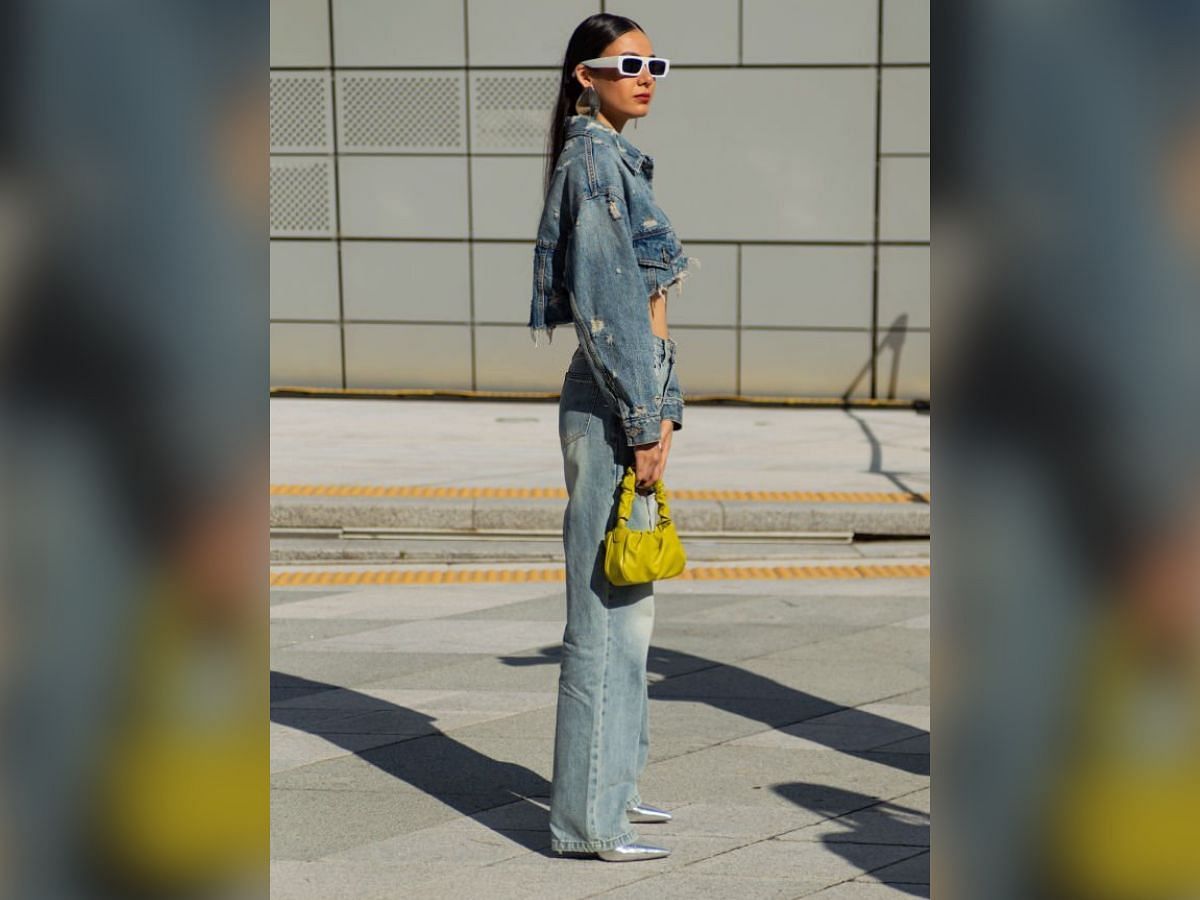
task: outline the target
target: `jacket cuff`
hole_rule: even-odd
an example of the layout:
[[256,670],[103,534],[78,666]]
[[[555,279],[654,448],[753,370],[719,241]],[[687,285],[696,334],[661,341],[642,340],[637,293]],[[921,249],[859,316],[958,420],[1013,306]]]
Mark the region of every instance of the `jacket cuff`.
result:
[[671,420],[675,426],[675,430],[680,430],[682,427],[682,419],[684,406],[683,402],[669,397],[664,399],[662,407],[662,418]]
[[630,418],[623,421],[627,445],[632,446],[643,444],[655,443],[659,441],[661,436],[661,417],[656,415]]

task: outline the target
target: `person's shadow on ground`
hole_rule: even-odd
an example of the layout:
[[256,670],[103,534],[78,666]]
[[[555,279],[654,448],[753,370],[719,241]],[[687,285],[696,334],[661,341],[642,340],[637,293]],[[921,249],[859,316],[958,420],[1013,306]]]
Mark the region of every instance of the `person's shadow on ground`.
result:
[[[866,873],[873,873],[890,887],[918,897],[930,897],[929,872],[930,818],[927,813],[905,805],[900,801],[882,801],[878,798],[820,784],[794,782],[773,786],[774,792],[809,810],[829,817],[822,825],[820,841],[825,848]],[[911,855],[901,860],[879,865],[874,849],[881,844],[911,849]]]
[[[550,855],[545,803],[550,794],[550,782],[522,764],[491,758],[438,729],[432,716],[331,684],[271,671],[271,722],[309,732],[349,751],[384,772],[419,789],[468,817],[523,800],[521,807],[510,807],[495,817],[479,816],[478,820],[530,850]],[[776,728],[846,709],[841,706],[732,665],[652,645],[647,670],[668,675],[682,674],[648,686],[651,699],[700,701]],[[920,753],[891,753],[884,750],[845,750],[841,751],[911,773],[928,774],[928,755]],[[893,733],[903,740],[928,733],[879,716],[857,710],[854,727],[877,733]],[[558,664],[561,646],[545,647],[534,656],[501,658],[510,665]],[[779,787],[780,794],[807,808],[805,791]],[[313,704],[275,705],[311,697]],[[826,800],[827,815],[838,815],[840,811]],[[377,738],[389,735],[396,739],[379,745]],[[318,695],[333,691],[337,694],[316,699]],[[717,695],[696,696],[714,689]],[[346,726],[353,713],[353,730]],[[810,739],[821,741],[818,731]]]
[[[796,689],[772,679],[737,666],[679,651],[651,645],[646,670],[664,679],[648,685],[648,695],[653,700],[675,700],[704,703],[712,707],[775,728],[798,724],[834,713],[844,713],[835,730],[806,732],[806,739],[853,756],[886,765],[911,774],[929,775],[927,744],[915,749],[914,745],[928,740],[928,732],[860,709],[853,709]],[[561,646],[543,647],[536,655],[499,657],[506,664],[520,666],[560,663]]]

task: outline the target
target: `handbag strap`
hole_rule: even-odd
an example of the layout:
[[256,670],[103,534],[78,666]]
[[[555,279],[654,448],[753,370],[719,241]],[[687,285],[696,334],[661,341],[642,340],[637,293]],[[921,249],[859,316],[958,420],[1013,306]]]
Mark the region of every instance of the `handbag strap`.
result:
[[[632,466],[627,466],[621,485],[622,489],[618,506],[618,522],[626,524],[632,512],[632,507],[635,495],[636,472]],[[664,482],[659,478],[654,486],[658,509],[660,524],[664,528],[671,523],[671,516]]]

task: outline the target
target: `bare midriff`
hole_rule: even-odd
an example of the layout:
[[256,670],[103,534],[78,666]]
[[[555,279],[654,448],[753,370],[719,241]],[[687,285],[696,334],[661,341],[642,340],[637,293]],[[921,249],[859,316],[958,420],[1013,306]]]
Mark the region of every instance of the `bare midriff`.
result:
[[652,333],[664,339],[669,339],[666,309],[666,293],[663,292],[649,296],[649,310]]

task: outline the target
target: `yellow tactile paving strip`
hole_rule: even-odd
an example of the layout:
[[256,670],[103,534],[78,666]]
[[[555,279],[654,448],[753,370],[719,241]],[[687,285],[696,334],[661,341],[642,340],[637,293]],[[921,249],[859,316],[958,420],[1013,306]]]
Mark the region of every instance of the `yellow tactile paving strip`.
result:
[[[272,484],[270,490],[272,496],[415,498],[432,499],[567,499],[566,488],[506,487],[392,486],[296,484]],[[910,503],[929,504],[929,492],[798,491],[673,489],[668,492],[672,500],[715,500],[771,502],[882,503]]]
[[[340,585],[416,584],[425,585],[484,583],[562,582],[565,578],[565,570],[561,567],[530,569],[434,569],[416,570],[394,569],[368,570],[272,571],[270,583],[273,587]],[[930,564],[907,564],[817,565],[782,566],[697,566],[688,568],[676,578],[684,580],[777,580],[928,578],[930,574]]]

